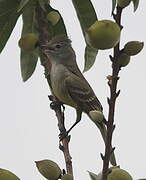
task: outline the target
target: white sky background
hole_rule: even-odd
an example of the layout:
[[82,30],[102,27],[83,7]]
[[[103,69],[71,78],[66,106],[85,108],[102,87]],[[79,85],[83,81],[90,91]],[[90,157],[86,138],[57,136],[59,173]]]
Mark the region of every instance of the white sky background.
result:
[[[1,55],[0,56],[0,143],[0,167],[10,170],[23,180],[31,179],[40,180],[44,179],[36,169],[34,161],[45,159],[50,159],[56,161],[64,169],[64,161],[62,152],[58,148],[58,134],[57,121],[53,111],[48,108],[50,103],[47,97],[50,93],[45,79],[43,73],[43,69],[39,62],[35,72],[31,78],[25,83],[23,83],[20,74],[20,64],[19,60],[20,52],[17,43],[20,37],[22,24],[20,18],[11,37]],[[130,172],[134,179],[142,178],[146,178],[145,160],[146,144],[145,140],[146,134],[145,110],[146,104],[146,89],[145,82],[146,60],[145,61],[146,52],[145,47],[140,54],[131,58],[131,63],[121,71],[119,83],[118,87],[121,89],[121,93],[117,101],[116,114],[115,120],[116,126],[113,145],[116,146],[116,153],[118,164],[124,169]],[[86,115],[83,115],[81,123],[71,131],[71,137],[70,149],[72,157],[75,177],[75,180],[90,180],[87,170],[97,173],[102,170],[102,162],[100,156],[100,152],[104,152],[104,146],[101,137],[94,124],[90,121]],[[85,75],[103,105],[105,114],[107,116],[108,108],[106,99],[109,94],[109,88],[107,84],[106,76],[111,73],[111,67],[108,55],[112,54],[112,50],[99,51],[95,65],[89,72],[85,73]],[[146,42],[146,25],[145,21],[146,1],[141,0],[138,10],[134,14],[132,4],[124,10],[122,18],[122,23],[124,27],[121,38],[121,48],[128,41],[133,40],[137,40]],[[70,0],[54,0],[53,6],[59,9],[64,18],[65,23],[67,26],[68,33],[73,42],[72,44],[77,54],[77,61],[81,69],[83,69],[84,60],[83,58],[85,45],[78,21]],[[111,19],[111,0],[104,0],[100,1],[92,0],[94,4],[99,19]],[[75,119],[75,112],[71,107],[67,107],[65,112],[67,123],[67,127],[71,126]]]

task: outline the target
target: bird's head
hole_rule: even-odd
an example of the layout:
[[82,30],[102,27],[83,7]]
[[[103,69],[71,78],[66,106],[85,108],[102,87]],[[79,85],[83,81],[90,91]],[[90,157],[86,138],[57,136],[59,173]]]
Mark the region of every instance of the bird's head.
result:
[[72,58],[73,55],[74,57],[74,52],[71,46],[71,41],[67,36],[63,35],[60,35],[53,37],[49,42],[46,48],[45,53],[50,59],[52,58],[53,60],[66,61],[68,59]]

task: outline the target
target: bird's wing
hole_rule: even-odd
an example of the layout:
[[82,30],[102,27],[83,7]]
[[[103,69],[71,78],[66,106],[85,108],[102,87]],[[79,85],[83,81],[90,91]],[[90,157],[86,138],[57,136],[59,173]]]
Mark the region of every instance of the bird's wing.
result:
[[88,83],[85,79],[81,79],[81,78],[72,73],[72,75],[67,76],[65,79],[65,85],[70,96],[73,100],[79,107],[81,110],[87,113],[88,113],[92,110],[98,110],[102,111],[102,107],[101,103],[100,103],[92,89]]

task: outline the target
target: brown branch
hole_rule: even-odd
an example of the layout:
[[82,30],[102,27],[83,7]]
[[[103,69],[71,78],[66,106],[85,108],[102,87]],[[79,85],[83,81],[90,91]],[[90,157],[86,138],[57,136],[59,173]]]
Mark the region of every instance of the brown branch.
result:
[[[49,40],[51,36],[50,35],[48,28],[47,20],[46,15],[47,17],[47,12],[45,11],[38,5],[36,8],[36,16],[39,35],[39,43],[42,54],[41,63],[44,67],[45,71],[45,76],[49,85],[49,86],[51,90],[51,85],[49,73],[50,73],[51,65],[49,58],[44,55],[44,51],[46,48]],[[59,141],[59,147],[62,151],[64,155],[66,167],[67,174],[68,173],[73,175],[73,171],[71,158],[69,150],[69,136],[66,136],[66,137]],[[60,130],[60,134],[66,133],[66,131],[64,123],[64,110],[63,112],[61,108],[62,104],[53,96],[50,97],[52,97],[51,100],[52,101],[51,106],[55,112],[57,117],[59,130]],[[52,104],[53,103],[55,104]]]
[[[108,98],[109,109],[107,125],[107,137],[106,142],[105,153],[103,159],[102,179],[103,180],[107,180],[107,177],[109,172],[108,167],[109,169],[109,163],[110,157],[112,152],[111,152],[112,142],[112,138],[113,132],[115,128],[114,122],[115,110],[115,106],[116,100],[120,92],[119,90],[117,93],[117,84],[119,79],[118,74],[119,76],[120,67],[117,62],[116,60],[120,53],[120,51],[119,47],[120,43],[119,43],[115,46],[114,50],[114,54],[112,58],[110,55],[110,58],[112,62],[112,76],[111,74],[112,79],[109,84],[110,90],[110,98]],[[118,7],[117,6],[117,10],[116,14],[113,14],[113,16],[116,22],[121,28],[121,29],[123,28],[121,24],[121,20],[122,8]],[[112,150],[113,152],[114,150],[114,149]]]
[[[65,109],[62,103],[57,100],[54,96],[49,96],[50,100],[52,101],[51,106],[51,108],[55,111],[57,119],[58,119],[58,127],[60,131],[60,138],[59,147],[62,152],[63,152],[65,160],[66,165],[66,169],[67,173],[72,174],[73,176],[72,160],[70,159],[72,159],[70,155],[69,148],[70,136],[67,135],[66,132],[64,121],[65,121],[64,116],[64,109]],[[63,107],[63,111],[62,109],[61,107]]]

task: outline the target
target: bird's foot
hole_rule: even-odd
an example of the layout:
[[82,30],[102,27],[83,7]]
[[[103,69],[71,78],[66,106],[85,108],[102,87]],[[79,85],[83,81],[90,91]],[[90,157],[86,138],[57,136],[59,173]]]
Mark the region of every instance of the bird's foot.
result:
[[58,98],[52,95],[49,95],[48,97],[51,102],[50,104],[50,108],[53,110],[56,110],[62,107],[64,113],[65,108],[62,102],[57,99]]
[[64,131],[59,134],[59,138],[61,142],[63,139],[67,139],[69,141],[71,136],[67,134],[69,134],[69,131],[65,131],[67,130]]

